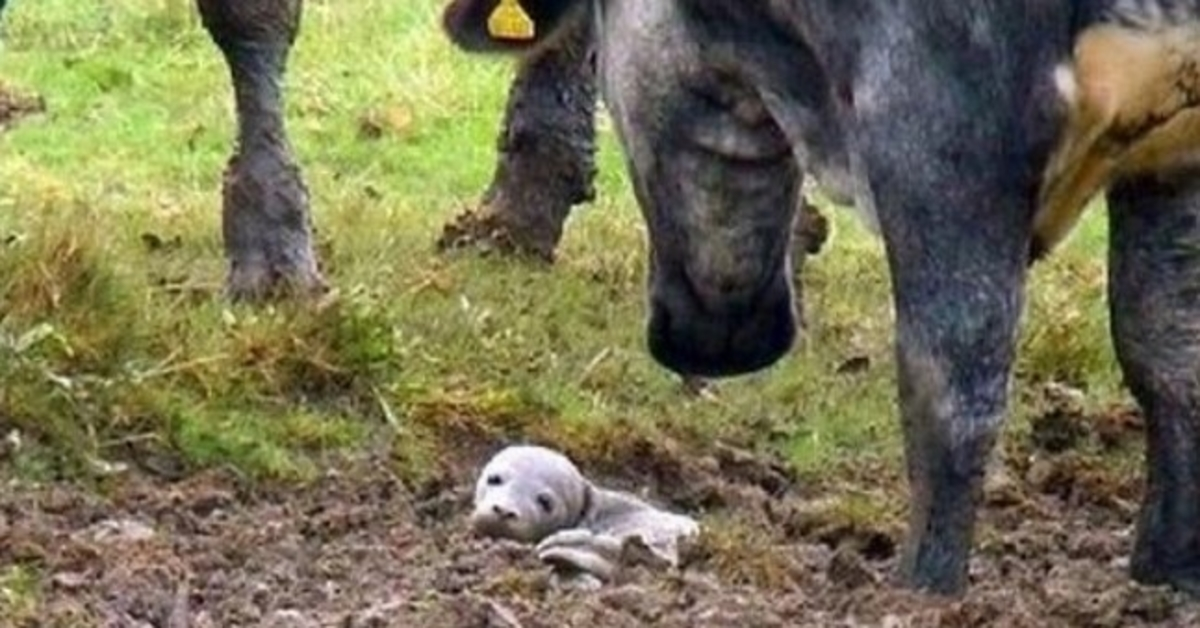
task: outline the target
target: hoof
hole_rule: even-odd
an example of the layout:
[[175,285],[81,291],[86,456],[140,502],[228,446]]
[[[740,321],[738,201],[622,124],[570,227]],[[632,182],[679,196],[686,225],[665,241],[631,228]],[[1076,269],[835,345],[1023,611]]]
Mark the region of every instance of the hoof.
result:
[[494,252],[504,256],[529,259],[550,264],[554,263],[556,243],[552,238],[533,233],[531,228],[522,229],[510,223],[496,210],[485,205],[477,209],[464,211],[444,226],[441,237],[437,240],[436,249],[440,252],[468,249],[486,255]]
[[1200,566],[1180,569],[1162,570],[1156,570],[1147,566],[1135,566],[1132,570],[1132,578],[1143,585],[1166,585],[1195,599],[1200,601]]

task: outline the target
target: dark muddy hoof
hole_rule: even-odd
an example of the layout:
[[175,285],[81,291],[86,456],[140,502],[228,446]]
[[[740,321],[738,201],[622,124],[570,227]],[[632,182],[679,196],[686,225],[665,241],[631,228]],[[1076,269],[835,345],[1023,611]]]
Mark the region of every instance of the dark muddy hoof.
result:
[[[946,524],[937,525],[937,521],[943,521],[948,517],[938,512],[931,532],[918,523],[909,532],[917,531],[919,539],[909,538],[904,547],[895,577],[895,585],[927,595],[948,598],[960,598],[967,592],[969,581],[970,544],[962,530],[956,530],[952,533],[945,531]],[[943,528],[942,534],[935,533],[939,527]]]
[[965,579],[945,574],[923,573],[906,573],[902,570],[894,578],[894,585],[898,587],[911,590],[921,594],[948,599],[957,599],[964,596],[968,586]]
[[226,289],[227,297],[233,302],[256,303],[273,301],[318,299],[329,294],[331,288],[316,268],[293,268],[287,269],[262,265],[234,265],[227,279]]
[[507,223],[503,216],[485,204],[476,209],[467,209],[446,224],[436,246],[439,252],[458,250],[472,250],[485,255],[490,254],[529,259],[547,263],[554,263],[556,243],[542,241],[522,233],[520,229]]
[[1200,566],[1187,568],[1179,568],[1166,570],[1158,569],[1145,565],[1139,565],[1135,563],[1131,569],[1132,578],[1142,584],[1151,586],[1166,585],[1195,599],[1200,601]]

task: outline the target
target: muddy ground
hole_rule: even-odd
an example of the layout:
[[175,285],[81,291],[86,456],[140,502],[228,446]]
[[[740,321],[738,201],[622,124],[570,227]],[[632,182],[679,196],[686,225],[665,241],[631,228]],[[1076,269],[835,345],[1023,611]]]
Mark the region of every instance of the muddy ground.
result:
[[472,538],[464,526],[471,477],[493,443],[461,448],[436,479],[411,488],[399,479],[384,454],[345,464],[304,489],[252,487],[228,473],[209,472],[174,482],[134,470],[96,490],[10,482],[0,493],[0,565],[20,565],[41,578],[40,606],[23,626],[311,626],[544,627],[581,626],[1200,626],[1200,605],[1168,590],[1131,584],[1125,574],[1140,478],[1102,466],[1103,450],[1141,440],[1137,415],[1118,412],[1102,422],[1085,424],[1051,413],[1020,441],[1007,443],[984,507],[969,595],[961,600],[932,599],[897,590],[888,584],[902,527],[896,517],[847,516],[848,509],[830,506],[849,493],[872,494],[903,504],[903,488],[893,469],[867,469],[821,486],[801,485],[785,467],[723,446],[707,452],[684,452],[663,442],[633,441],[605,464],[580,464],[609,485],[645,489],[662,503],[697,513],[713,531],[687,550],[684,568],[665,572],[634,564],[614,583],[596,591],[561,590],[523,545]]

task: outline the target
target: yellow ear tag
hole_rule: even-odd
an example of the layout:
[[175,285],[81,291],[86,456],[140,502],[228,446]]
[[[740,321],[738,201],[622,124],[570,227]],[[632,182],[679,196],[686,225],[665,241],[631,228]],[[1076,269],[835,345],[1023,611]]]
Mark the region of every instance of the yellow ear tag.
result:
[[496,39],[521,40],[532,40],[535,36],[535,25],[532,19],[521,6],[518,0],[501,0],[488,18],[487,25],[489,34]]

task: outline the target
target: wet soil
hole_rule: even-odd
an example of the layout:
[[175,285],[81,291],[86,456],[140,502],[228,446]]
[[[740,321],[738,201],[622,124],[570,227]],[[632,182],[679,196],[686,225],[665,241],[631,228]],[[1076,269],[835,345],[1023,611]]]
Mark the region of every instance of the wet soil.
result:
[[409,626],[468,627],[659,626],[1200,626],[1200,605],[1168,589],[1137,586],[1125,574],[1141,478],[1103,465],[1103,449],[1113,443],[1136,444],[1141,434],[1127,413],[1117,413],[1081,436],[1073,425],[1070,438],[1041,434],[1050,428],[1034,425],[1034,434],[1006,443],[983,508],[969,594],[958,601],[919,596],[889,584],[902,526],[897,513],[838,507],[847,494],[873,495],[902,506],[904,488],[894,469],[863,469],[806,484],[782,464],[723,445],[700,453],[662,442],[635,439],[581,466],[604,484],[644,490],[662,503],[697,514],[710,530],[686,548],[684,565],[676,571],[631,564],[615,582],[591,591],[562,589],[525,545],[474,538],[465,528],[470,482],[489,447],[464,447],[442,476],[421,486],[406,486],[383,454],[344,464],[303,488],[250,486],[229,473],[210,472],[173,482],[134,472],[107,481],[100,489],[10,482],[0,491],[0,566],[19,565],[40,578],[40,606],[25,623],[0,618],[0,624],[38,626]]

